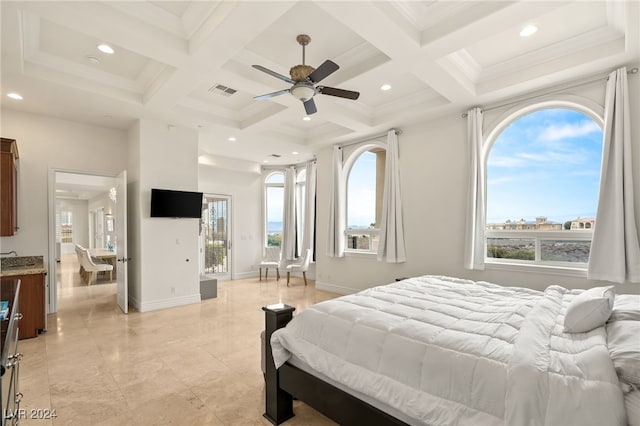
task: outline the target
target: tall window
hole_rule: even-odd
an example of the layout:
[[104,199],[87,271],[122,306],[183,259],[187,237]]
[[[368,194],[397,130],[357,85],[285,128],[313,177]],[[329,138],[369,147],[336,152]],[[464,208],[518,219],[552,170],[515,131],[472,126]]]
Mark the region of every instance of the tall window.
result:
[[486,258],[489,262],[557,264],[585,267],[588,261],[593,228],[597,226],[596,215],[602,154],[602,130],[597,122],[586,113],[564,108],[552,108],[539,110],[521,115],[502,130],[495,139],[487,157]]
[[73,230],[72,211],[60,211],[60,223],[59,221],[60,228],[60,241],[63,243],[73,243]]
[[305,199],[306,179],[306,169],[302,168],[296,175],[295,198],[296,224],[297,244],[297,252],[298,254],[302,253],[302,238],[304,227],[305,213],[306,197]]
[[203,272],[216,274],[229,272],[229,218],[230,220],[229,211],[230,198],[223,196],[204,196],[203,203],[201,229],[202,242],[204,246],[204,261]]
[[347,179],[347,197],[346,201],[347,211],[347,228],[345,232],[346,242],[346,251],[377,252],[379,240],[379,232],[384,181],[384,175],[386,152],[382,147],[374,146],[360,152],[353,152],[354,160],[344,162],[348,172]]
[[283,219],[284,195],[284,174],[278,171],[270,174],[266,177],[264,187],[265,213],[265,246],[281,246],[282,241]]

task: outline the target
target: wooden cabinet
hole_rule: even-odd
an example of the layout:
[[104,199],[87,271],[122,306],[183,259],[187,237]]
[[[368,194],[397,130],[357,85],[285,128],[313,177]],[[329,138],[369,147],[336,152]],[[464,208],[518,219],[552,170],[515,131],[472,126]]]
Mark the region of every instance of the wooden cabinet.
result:
[[17,229],[17,160],[19,157],[16,141],[13,139],[1,138],[1,145],[0,153],[1,157],[0,164],[0,236],[10,236],[14,235]]
[[2,282],[20,279],[20,294],[18,310],[22,315],[19,327],[19,340],[38,336],[39,332],[46,329],[45,284],[45,273],[35,273],[33,274],[8,276],[2,278]]

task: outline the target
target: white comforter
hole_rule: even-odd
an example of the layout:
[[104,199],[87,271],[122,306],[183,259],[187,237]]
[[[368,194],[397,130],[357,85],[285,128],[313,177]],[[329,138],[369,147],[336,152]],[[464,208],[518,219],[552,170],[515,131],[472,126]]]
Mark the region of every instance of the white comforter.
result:
[[544,292],[444,277],[425,276],[370,289],[315,305],[298,314],[287,327],[274,333],[271,340],[276,367],[280,366],[293,354],[311,367],[333,380],[398,410],[419,424],[439,425],[452,424],[483,425],[624,425],[626,421],[623,397],[606,344],[606,332],[603,326],[587,333],[563,334],[563,319],[567,304],[581,291],[552,286]]

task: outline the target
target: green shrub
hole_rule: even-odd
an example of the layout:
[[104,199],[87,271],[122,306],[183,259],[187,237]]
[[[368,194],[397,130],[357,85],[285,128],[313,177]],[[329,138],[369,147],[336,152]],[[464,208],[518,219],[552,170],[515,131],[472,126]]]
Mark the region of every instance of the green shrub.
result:
[[513,259],[528,260],[535,260],[535,249],[529,249],[515,248],[511,246],[499,246],[488,244],[487,249],[487,253],[488,257],[497,258]]

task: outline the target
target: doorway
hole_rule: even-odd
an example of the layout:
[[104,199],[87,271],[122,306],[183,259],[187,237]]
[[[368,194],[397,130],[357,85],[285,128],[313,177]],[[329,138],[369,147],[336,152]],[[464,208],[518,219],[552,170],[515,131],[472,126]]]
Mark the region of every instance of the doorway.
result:
[[[88,303],[103,303],[114,300],[123,312],[127,313],[127,301],[126,262],[119,262],[126,257],[126,171],[117,176],[66,170],[50,169],[49,178],[49,252],[57,254],[49,257],[50,284],[46,295],[48,313],[58,312],[59,302],[63,308],[66,302],[72,300],[74,304],[86,296]],[[112,268],[110,272],[95,273],[89,280],[88,275],[81,273],[81,257],[75,249],[79,247],[87,249],[94,263],[110,263]],[[99,293],[101,297],[92,302]]]
[[230,231],[231,227],[231,196],[227,195],[219,195],[205,194],[203,198],[203,204],[200,235],[200,273],[203,274],[211,275],[220,280],[231,280],[232,250],[231,235]]

